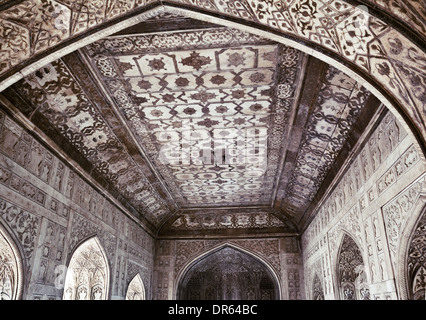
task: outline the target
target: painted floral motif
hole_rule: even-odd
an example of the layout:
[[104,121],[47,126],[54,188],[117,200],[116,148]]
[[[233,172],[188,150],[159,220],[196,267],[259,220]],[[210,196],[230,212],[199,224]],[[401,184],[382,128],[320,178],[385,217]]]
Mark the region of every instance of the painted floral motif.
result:
[[148,62],[148,65],[151,69],[151,71],[155,70],[158,71],[164,69],[165,65],[162,58],[158,59],[153,59]]
[[187,57],[182,59],[181,61],[183,65],[190,66],[197,70],[198,71],[202,67],[211,63],[212,62],[210,57],[205,57],[200,55],[200,53],[194,51]]
[[[382,87],[387,88],[402,105],[416,124],[420,132],[424,132],[424,113],[422,100],[424,84],[415,84],[422,78],[421,73],[424,54],[413,41],[392,29],[370,13],[365,5],[356,7],[340,1],[305,0],[296,2],[277,1],[273,2],[243,1],[236,3],[223,1],[219,3],[203,2],[204,9],[213,13],[229,15],[272,28],[315,43],[330,50],[369,73]],[[127,3],[119,1],[109,5],[104,1],[98,0],[85,3],[65,1],[58,2],[53,0],[46,2],[32,0],[19,3],[3,11],[1,15],[1,71],[5,74],[11,69],[30,57],[34,57],[69,39],[108,22],[119,15],[129,14],[151,2],[150,0]],[[424,31],[425,15],[421,1],[413,1],[408,4],[399,0],[387,1],[371,0],[371,4],[385,11],[389,16],[400,20],[407,30],[414,33],[413,39],[420,38]],[[396,54],[391,44],[387,42],[388,36],[399,39],[407,51],[415,51],[419,58],[414,60],[409,54]],[[391,78],[384,77],[376,68],[378,56],[383,60],[380,65],[390,67]],[[198,70],[207,61],[198,56],[188,57],[188,63]],[[177,4],[182,3],[194,5],[201,5],[192,0],[175,0]],[[406,81],[406,75],[415,82]],[[413,100],[405,99],[413,95]],[[218,37],[209,39],[217,41]],[[366,28],[358,28],[362,24]]]
[[[210,203],[225,204],[235,200],[241,203],[250,203],[269,198],[267,192],[263,195],[258,192],[263,184],[265,191],[272,185],[272,181],[261,177],[261,168],[253,168],[253,176],[245,177],[243,171],[250,167],[259,166],[258,156],[266,157],[266,152],[252,151],[244,152],[245,145],[236,145],[250,143],[254,145],[267,142],[258,141],[272,110],[271,103],[274,92],[273,87],[274,70],[278,62],[278,51],[282,50],[285,54],[282,59],[283,65],[288,71],[287,99],[291,100],[295,89],[293,83],[299,57],[293,50],[282,48],[261,38],[240,36],[238,41],[235,36],[240,32],[229,29],[220,28],[220,35],[217,39],[217,49],[210,47],[210,51],[205,51],[205,44],[202,40],[195,46],[191,39],[205,39],[211,41],[209,37],[216,36],[216,30],[173,33],[167,41],[164,35],[165,43],[179,39],[180,51],[169,51],[161,56],[171,62],[165,69],[157,70],[154,78],[141,74],[135,78],[136,74],[128,78],[122,69],[115,72],[124,75],[122,79],[105,77],[105,72],[99,69],[99,73],[108,84],[114,83],[114,89],[109,85],[112,94],[142,141],[146,141],[151,159],[163,176],[167,177],[168,185],[180,203],[198,204],[206,205]],[[131,60],[121,51],[131,43],[144,43],[150,36],[140,35],[138,42],[133,36],[114,39],[114,47],[109,43],[107,48],[98,42],[87,48],[89,55],[94,62],[94,66],[98,67],[97,59],[120,54],[120,59],[124,61]],[[137,106],[127,103],[126,90],[127,83],[138,83],[138,87],[149,87],[145,81],[149,81],[152,87],[145,91],[132,87],[141,103]],[[156,53],[151,46],[147,51],[140,51],[139,61],[152,61],[159,58],[164,49],[160,46]],[[213,173],[217,170],[226,170],[227,163],[235,165],[230,171],[236,173],[231,177],[216,177]],[[276,128],[271,139],[282,139],[282,128]],[[270,168],[278,166],[278,157],[271,157]],[[245,132],[250,127],[262,127],[253,133]],[[244,159],[252,164],[236,163],[236,158]],[[170,162],[163,163],[164,157],[169,157]],[[234,146],[238,146],[235,151],[226,151]],[[287,53],[292,61],[285,62]],[[249,139],[245,139],[248,134],[254,135]],[[177,167],[183,163],[189,167]],[[213,64],[212,56],[217,58]],[[143,116],[134,116],[143,112]],[[106,44],[111,40],[105,38]],[[123,82],[119,86],[117,80]],[[276,121],[282,121],[280,116]],[[180,149],[184,145],[188,147]]]
[[243,52],[242,54],[235,52],[233,53],[228,54],[228,65],[229,67],[233,66],[237,67],[241,65],[244,65],[245,58]]

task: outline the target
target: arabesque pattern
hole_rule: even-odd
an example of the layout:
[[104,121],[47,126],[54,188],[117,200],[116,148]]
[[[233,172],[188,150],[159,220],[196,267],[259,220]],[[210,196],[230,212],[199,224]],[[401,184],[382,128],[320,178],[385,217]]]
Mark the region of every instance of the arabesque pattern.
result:
[[[178,5],[188,6],[214,13],[232,17],[272,28],[279,32],[299,38],[331,51],[358,68],[393,96],[406,111],[421,133],[425,130],[425,107],[424,102],[425,89],[424,63],[426,53],[400,32],[374,16],[363,6],[354,6],[343,1],[308,0],[302,1],[289,0],[285,1],[211,1],[181,0],[172,2]],[[117,18],[124,16],[157,1],[137,0],[129,2],[92,0],[86,2],[26,0],[6,9],[0,13],[0,27],[2,38],[0,52],[0,72],[7,75],[8,71],[26,60],[34,58],[55,46],[63,43],[67,40]],[[377,6],[392,17],[398,17],[403,23],[418,31],[424,30],[424,13],[421,2],[412,0],[402,5],[399,1],[386,2],[376,1],[372,5]],[[163,6],[160,10],[173,10]]]
[[163,199],[160,198],[146,178],[145,174],[135,162],[106,122],[81,86],[74,77],[72,73],[62,60],[57,60],[34,73],[21,82],[19,90],[29,101],[33,107],[40,106],[40,110],[47,119],[52,127],[56,128],[82,155],[94,165],[94,169],[111,183],[115,184],[124,196],[133,202],[134,207],[142,212],[146,212],[147,218],[154,222],[159,220],[168,210]]
[[[283,136],[300,74],[301,53],[294,49],[281,46],[236,30],[220,28],[204,31],[176,32],[165,34],[112,37],[95,43],[87,48],[88,55],[102,82],[113,98],[119,110],[125,115],[127,124],[136,135],[149,158],[163,177],[180,206],[207,206],[217,204],[270,204],[274,185],[274,177],[281,159]],[[177,47],[181,50],[169,50]]]
[[[283,223],[278,222],[271,216],[253,216],[239,226],[255,226],[282,227],[289,231],[294,229],[292,224],[286,224],[289,216],[298,219],[310,204],[350,133],[370,94],[368,90],[336,68],[329,66],[315,78],[319,85],[318,95],[313,90],[311,105],[301,107],[297,104],[306,70],[307,56],[297,50],[239,30],[212,25],[206,29],[138,34],[124,34],[107,37],[81,49],[77,59],[75,54],[53,62],[30,75],[13,86],[15,101],[27,100],[29,105],[19,107],[27,114],[40,113],[55,130],[92,164],[93,170],[117,189],[121,196],[153,224],[157,226],[176,212],[175,208],[226,207],[239,205],[252,206],[274,206],[278,199],[277,215]],[[300,122],[297,129],[306,133],[292,139],[294,115],[304,108],[310,110],[306,115],[306,122]],[[124,125],[134,138],[135,145],[130,145],[117,128]],[[288,146],[297,143],[299,138],[301,149],[290,159]],[[86,69],[78,67],[78,60],[87,63]],[[216,218],[224,222],[230,217],[225,215]],[[134,149],[142,150],[135,156]],[[164,189],[156,188],[161,183]]]

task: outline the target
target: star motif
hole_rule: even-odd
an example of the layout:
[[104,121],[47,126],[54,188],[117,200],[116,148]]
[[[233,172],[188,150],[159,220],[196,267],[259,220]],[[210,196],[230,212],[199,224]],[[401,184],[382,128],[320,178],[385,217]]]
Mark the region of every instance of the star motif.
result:
[[149,61],[148,64],[151,68],[151,71],[155,70],[159,71],[160,70],[165,69],[165,64],[162,60],[163,58],[159,59],[154,59]]
[[191,66],[198,71],[201,67],[210,63],[211,63],[211,59],[210,57],[206,57],[200,56],[201,55],[197,52],[193,51],[190,55],[190,56],[183,59],[181,61],[182,64],[187,66]]

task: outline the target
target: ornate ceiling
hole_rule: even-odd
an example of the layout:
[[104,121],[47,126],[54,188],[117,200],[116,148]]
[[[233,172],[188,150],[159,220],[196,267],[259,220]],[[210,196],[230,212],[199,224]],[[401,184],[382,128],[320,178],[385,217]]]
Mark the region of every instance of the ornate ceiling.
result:
[[131,212],[138,212],[146,223],[163,235],[190,232],[226,232],[230,230],[266,230],[273,232],[296,233],[300,220],[320,199],[379,104],[366,89],[337,69],[294,49],[242,31],[168,14],[164,14],[93,43],[45,66],[5,90],[3,94],[30,120]]

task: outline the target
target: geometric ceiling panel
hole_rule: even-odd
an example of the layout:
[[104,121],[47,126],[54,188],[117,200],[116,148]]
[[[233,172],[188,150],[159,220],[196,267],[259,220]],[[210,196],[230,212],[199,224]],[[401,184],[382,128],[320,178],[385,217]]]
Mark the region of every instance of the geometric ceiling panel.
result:
[[161,14],[149,20],[90,44],[41,68],[5,90],[3,94],[31,121],[131,212],[148,223],[161,233],[178,234],[189,231],[226,233],[228,228],[239,231],[267,230],[294,234],[303,215],[330,182],[329,172],[338,170],[339,156],[358,135],[353,133],[367,124],[364,108],[372,95],[355,81],[335,68],[297,50],[243,31],[169,14]]
[[[120,36],[104,39],[86,47],[87,57],[121,113],[155,168],[163,178],[180,208],[221,205],[269,205],[272,200],[275,178],[281,158],[287,114],[293,104],[302,53],[278,44],[269,42],[226,27],[212,30],[190,31],[151,35]],[[170,51],[170,47],[180,49]]]

